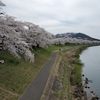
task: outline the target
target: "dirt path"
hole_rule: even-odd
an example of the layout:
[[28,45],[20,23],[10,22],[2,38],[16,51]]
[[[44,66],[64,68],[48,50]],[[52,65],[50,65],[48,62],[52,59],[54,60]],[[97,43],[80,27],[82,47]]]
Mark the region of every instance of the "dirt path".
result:
[[1,87],[0,88],[1,90],[10,94],[13,95],[19,96],[19,95],[10,91],[8,91],[8,90]]
[[30,85],[22,96],[19,100],[40,100],[40,98],[44,89],[45,86],[50,73],[51,68],[53,65],[55,61],[57,54],[57,52],[53,52],[50,58],[47,63],[46,63],[42,69],[38,74],[34,80]]

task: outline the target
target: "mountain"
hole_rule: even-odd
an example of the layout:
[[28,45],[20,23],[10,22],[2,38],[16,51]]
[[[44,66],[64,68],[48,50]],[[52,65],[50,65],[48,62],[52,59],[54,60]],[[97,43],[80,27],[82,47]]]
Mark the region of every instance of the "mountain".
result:
[[67,37],[80,39],[85,39],[93,41],[100,41],[99,39],[96,39],[89,36],[83,33],[63,33],[61,34],[56,34],[56,38],[67,38]]

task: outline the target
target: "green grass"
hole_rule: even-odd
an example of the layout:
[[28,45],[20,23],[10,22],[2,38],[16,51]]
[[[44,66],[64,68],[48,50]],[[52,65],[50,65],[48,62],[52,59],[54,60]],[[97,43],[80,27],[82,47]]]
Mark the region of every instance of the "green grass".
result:
[[65,96],[67,98],[65,99],[71,100],[70,91],[70,85],[69,74],[69,70],[67,60],[66,62],[65,58],[61,59],[64,61],[62,61],[63,65],[63,69],[64,71],[62,75],[62,87],[63,87],[61,92],[60,95],[60,100],[63,100]]
[[89,46],[87,45],[81,45],[75,52],[74,59],[75,57],[73,65],[74,74],[72,79],[71,82],[72,85],[77,85],[75,84],[79,85],[80,84],[82,80],[81,81],[82,71],[82,65],[83,65],[80,60],[79,57],[80,53]]
[[41,69],[45,63],[46,63],[50,56],[52,52],[59,49],[60,48],[67,47],[65,46],[57,46],[51,45],[53,46],[48,46],[50,47],[43,49],[45,48],[37,48],[34,50],[31,51],[35,54],[35,59],[34,63],[30,63],[29,61],[25,61],[25,59],[24,58],[20,59],[17,59],[7,52],[3,51],[0,51],[0,60],[4,60],[5,61],[4,64],[0,64],[0,87],[1,87],[13,93],[15,93],[21,95],[26,89],[35,77],[37,74]]
[[81,83],[82,80],[81,79],[82,73],[81,75],[82,71],[82,67],[80,65],[76,64],[74,64],[74,71],[75,71],[72,82],[73,85],[77,84],[77,85]]
[[[35,56],[35,60],[34,63],[30,63],[29,61],[25,61],[25,59],[24,58],[18,59],[17,59],[7,52],[3,51],[0,51],[0,60],[4,60],[5,61],[4,64],[0,64],[0,87],[1,87],[13,93],[17,94],[19,95],[15,96],[11,94],[10,94],[11,96],[6,100],[18,100],[18,99],[24,92],[29,85],[33,80],[38,73],[41,69],[43,66],[47,61],[51,55],[53,51],[58,50],[60,49],[62,53],[66,52],[66,50],[69,50],[77,46],[75,45],[57,45],[59,46],[51,45],[53,46],[48,46],[50,47],[43,49],[45,48],[34,48],[36,49],[31,51],[33,52]],[[4,100],[2,99],[0,99],[0,100]],[[0,94],[1,96],[1,92]]]
[[5,91],[0,89],[0,100],[18,100],[19,97],[17,95],[13,95]]

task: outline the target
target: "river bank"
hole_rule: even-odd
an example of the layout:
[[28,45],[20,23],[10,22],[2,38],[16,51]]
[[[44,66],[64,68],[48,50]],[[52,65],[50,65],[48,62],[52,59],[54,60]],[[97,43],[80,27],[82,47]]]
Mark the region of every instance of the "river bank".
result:
[[[60,51],[56,60],[56,64],[53,67],[53,72],[52,72],[50,77],[48,81],[49,81],[42,96],[41,100],[74,100],[78,97],[76,96],[75,95],[75,91],[80,88],[75,87],[78,86],[79,86],[82,81],[81,79],[82,73],[82,64],[80,60],[79,59],[79,55],[82,51],[83,50],[88,47],[87,45],[81,46],[83,45],[79,45],[75,46],[72,46],[62,51]],[[86,96],[82,96],[83,99],[84,97],[84,100],[86,100]]]

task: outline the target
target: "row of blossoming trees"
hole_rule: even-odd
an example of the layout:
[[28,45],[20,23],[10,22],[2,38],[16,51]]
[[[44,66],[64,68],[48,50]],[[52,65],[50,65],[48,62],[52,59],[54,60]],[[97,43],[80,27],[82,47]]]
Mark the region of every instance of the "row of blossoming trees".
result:
[[12,16],[6,15],[8,14],[3,14],[2,9],[1,11],[1,7],[5,6],[5,4],[3,4],[0,0],[0,46],[2,46],[2,49],[9,51],[11,54],[18,58],[20,58],[20,55],[18,54],[24,55],[25,59],[31,61],[29,62],[34,62],[34,55],[35,54],[31,53],[31,49],[33,49],[35,47],[48,47],[50,45],[54,44],[56,45],[68,43],[73,43],[77,44],[77,43],[81,44],[86,43],[84,44],[89,43],[98,43],[98,41],[93,41],[71,38],[54,38],[56,37],[52,34],[48,32],[44,29],[30,22],[22,22],[17,20]]

